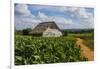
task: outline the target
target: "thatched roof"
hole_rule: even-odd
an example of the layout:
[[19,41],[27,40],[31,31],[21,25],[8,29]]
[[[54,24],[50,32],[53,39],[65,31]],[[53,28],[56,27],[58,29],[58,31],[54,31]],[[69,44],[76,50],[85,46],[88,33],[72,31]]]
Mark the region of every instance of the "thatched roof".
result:
[[44,22],[40,23],[32,30],[31,34],[42,34],[48,27],[52,29],[58,29],[60,31],[59,27],[58,27],[54,21],[50,21],[52,22]]

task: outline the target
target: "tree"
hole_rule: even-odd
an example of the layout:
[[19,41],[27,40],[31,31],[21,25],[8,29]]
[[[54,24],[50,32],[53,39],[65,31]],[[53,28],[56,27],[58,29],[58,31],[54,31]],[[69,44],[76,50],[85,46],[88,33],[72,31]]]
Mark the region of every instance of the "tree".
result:
[[63,36],[67,36],[68,35],[68,31],[67,30],[63,30]]
[[23,32],[22,30],[23,35],[29,35],[29,31],[30,32],[33,30],[30,28],[25,28],[27,29],[23,29]]

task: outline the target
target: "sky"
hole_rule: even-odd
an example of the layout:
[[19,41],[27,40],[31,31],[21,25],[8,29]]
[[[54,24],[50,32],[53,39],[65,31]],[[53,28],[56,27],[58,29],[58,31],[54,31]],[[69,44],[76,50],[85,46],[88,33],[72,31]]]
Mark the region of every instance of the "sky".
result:
[[94,8],[82,7],[65,6],[58,6],[46,5],[42,5],[26,4],[15,4],[14,7],[14,16],[15,26],[17,30],[21,30],[27,28],[35,28],[39,23],[43,22],[54,21],[60,29],[89,29],[94,28]]

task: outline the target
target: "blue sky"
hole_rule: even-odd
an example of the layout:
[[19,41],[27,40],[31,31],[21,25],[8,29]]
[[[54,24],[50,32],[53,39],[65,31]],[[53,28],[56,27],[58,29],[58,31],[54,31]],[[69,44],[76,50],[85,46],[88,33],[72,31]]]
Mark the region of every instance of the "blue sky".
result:
[[35,28],[39,23],[44,22],[51,21],[55,21],[55,22],[61,30],[62,29],[81,29],[94,28],[94,10],[93,8],[77,7],[61,6],[55,6],[45,5],[41,5],[25,4],[15,4],[15,25],[16,29],[23,30],[21,29],[30,28]]

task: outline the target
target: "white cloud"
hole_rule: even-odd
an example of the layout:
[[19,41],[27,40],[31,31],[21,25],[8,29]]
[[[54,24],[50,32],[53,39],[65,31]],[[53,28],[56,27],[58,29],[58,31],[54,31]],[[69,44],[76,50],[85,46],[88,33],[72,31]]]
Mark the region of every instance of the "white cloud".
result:
[[15,11],[20,14],[25,15],[30,15],[32,13],[28,10],[28,6],[24,4],[19,4],[15,6]]
[[[29,10],[27,5],[21,4],[17,4],[19,5],[16,5],[15,9],[15,13],[18,13],[16,14],[15,15],[15,20],[16,26],[18,29],[21,29],[29,27],[34,27],[38,24],[36,23],[42,22],[40,20],[35,17],[35,15],[31,14],[30,10]],[[22,28],[20,28],[20,27],[21,27]]]
[[37,15],[33,15],[28,8],[28,6],[26,5],[20,4],[22,5],[18,4],[19,5],[16,5],[15,9],[15,13],[16,13],[20,15],[18,16],[15,14],[15,24],[16,22],[18,26],[23,25],[20,27],[25,28],[28,26],[29,27],[33,27],[34,28],[38,23],[42,22],[51,21],[55,21],[60,28],[89,28],[87,27],[92,28],[94,27],[94,17],[92,13],[88,12],[87,12],[85,8],[79,8],[65,7],[55,8],[57,7],[53,8],[52,7],[50,8],[44,7],[36,8],[40,10],[41,9],[45,8],[50,10],[53,11],[64,12],[62,13],[67,12],[65,13],[70,12],[74,14],[71,15],[72,17],[75,16],[77,22],[73,22],[73,19],[68,18],[70,19],[64,17],[58,16],[51,16],[47,15],[44,13],[39,11],[38,13],[37,11]]
[[[67,12],[65,13],[69,12],[74,13],[69,16],[74,17],[75,17],[77,22],[77,23],[72,24],[72,23],[69,24],[72,28],[94,28],[94,18],[93,13],[89,12],[87,12],[85,8],[79,7],[61,7],[57,10],[61,12]],[[67,27],[68,27],[68,26],[67,25]],[[75,27],[75,26],[76,26],[77,27]]]
[[65,23],[64,24],[72,23],[72,20],[64,18],[65,17],[53,16],[49,16],[42,12],[38,12],[37,18],[40,20],[41,20],[41,22],[51,21],[55,21],[57,23],[63,23],[61,24]]
[[64,7],[59,9],[63,11],[61,12],[69,12],[73,13],[71,16],[76,18],[75,22],[76,21],[75,23],[72,23],[65,26],[68,28],[94,28],[94,17],[93,13],[89,12],[87,12],[85,8],[78,8],[80,7],[76,8],[68,7]]
[[61,12],[68,12],[66,11],[72,12],[74,12],[79,9],[75,7],[67,7],[63,6],[65,7],[61,7],[57,10]]
[[80,9],[77,17],[78,17],[81,24],[84,25],[85,28],[93,28],[94,26],[94,17],[92,13],[88,12],[87,13],[85,9]]
[[55,23],[67,24],[72,23],[72,21],[73,20],[62,17],[51,17],[53,21],[57,22]]
[[63,17],[57,16],[49,16],[41,12],[38,13],[40,14],[38,14],[40,18],[40,21],[43,17],[44,21],[54,21],[58,23],[63,23],[67,24],[73,22],[71,20]]
[[[77,8],[73,10],[73,12],[75,15],[76,21],[78,21],[78,24],[74,25],[77,27],[75,28],[93,28],[94,26],[94,18],[93,13],[89,12],[87,12],[85,8]],[[71,12],[72,12],[72,11],[71,10]],[[78,26],[79,26],[80,27],[78,27]]]
[[22,26],[23,24],[25,27],[23,28],[27,28],[26,27],[24,24],[25,24],[33,28],[39,23],[49,21],[55,21],[60,28],[64,28],[65,26],[66,25],[73,22],[71,21],[73,20],[67,19],[66,19],[63,17],[52,16],[48,16],[45,14],[41,12],[38,12],[38,15],[33,18],[30,18],[26,17],[28,18],[24,17],[19,17],[21,18],[17,17],[16,16],[16,21],[15,22],[20,25],[20,22]]
[[43,13],[39,11],[37,16],[35,17],[38,19],[42,22],[51,21],[52,19],[44,13]]
[[79,8],[76,13],[76,14],[78,18],[82,18],[85,19],[83,18],[87,19],[89,16],[88,15],[88,11],[87,13],[85,8]]
[[60,9],[59,10],[63,12],[67,12],[65,13],[70,12],[74,14],[75,14],[76,17],[81,18],[88,18],[88,13],[85,8],[73,7],[60,7]]

